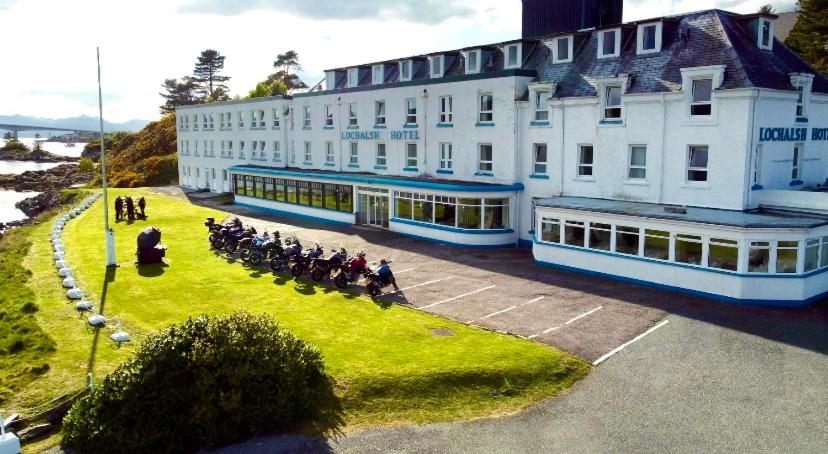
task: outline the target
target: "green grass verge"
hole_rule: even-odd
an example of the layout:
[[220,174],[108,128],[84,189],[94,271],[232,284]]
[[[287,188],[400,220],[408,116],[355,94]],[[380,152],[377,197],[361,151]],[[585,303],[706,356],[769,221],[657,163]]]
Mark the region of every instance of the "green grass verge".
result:
[[[102,202],[68,224],[64,239],[68,259],[87,294],[99,305],[105,292],[104,314],[119,318],[136,342],[153,332],[197,314],[225,314],[241,309],[272,314],[281,324],[322,350],[328,373],[334,378],[345,421],[349,428],[380,424],[419,423],[473,418],[513,412],[564,390],[589,372],[589,363],[544,345],[479,329],[399,306],[383,309],[368,300],[330,288],[292,280],[230,262],[209,250],[203,221],[208,215],[221,219],[224,214],[193,205],[184,200],[160,195],[150,190],[115,190],[112,195],[146,196],[150,221],[115,225],[119,268],[107,278],[104,265]],[[53,338],[56,350],[51,356],[50,369],[11,400],[23,408],[26,403],[40,403],[67,390],[82,387],[87,370],[93,370],[99,379],[133,353],[135,344],[116,349],[108,340],[108,330],[95,340],[64,295],[54,269],[48,237],[52,225],[43,225],[32,230],[33,245],[25,266],[32,270],[31,287],[42,310],[36,314],[40,327]],[[163,230],[163,243],[169,245],[168,268],[141,270],[134,266],[135,238],[146,225],[156,225]],[[443,337],[432,334],[434,328],[451,328],[455,335]]]

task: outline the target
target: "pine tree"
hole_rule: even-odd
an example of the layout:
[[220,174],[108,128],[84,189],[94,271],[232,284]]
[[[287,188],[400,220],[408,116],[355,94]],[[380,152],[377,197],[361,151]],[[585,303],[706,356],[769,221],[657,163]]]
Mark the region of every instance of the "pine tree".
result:
[[205,101],[198,91],[198,82],[193,78],[189,76],[185,76],[179,80],[174,78],[165,80],[161,87],[167,92],[159,94],[165,99],[165,103],[159,107],[162,114],[166,114],[174,112],[177,106],[199,104]]
[[194,69],[194,79],[199,83],[201,91],[205,97],[211,101],[223,101],[229,99],[228,93],[229,89],[225,83],[230,80],[230,76],[222,76],[218,74],[223,70],[225,57],[215,50],[210,49],[202,51],[196,62]]
[[758,11],[759,14],[775,14],[775,10],[773,6],[769,4],[764,4],[766,5],[761,6]]
[[800,0],[798,4],[799,18],[790,35],[784,43],[797,53],[817,70],[828,75],[828,12],[828,0]]
[[298,75],[291,73],[291,70],[297,71],[302,69],[297,51],[290,50],[282,54],[278,55],[273,65],[277,72],[268,77],[267,81],[271,83],[276,80],[282,81],[288,90],[308,88],[306,84],[299,79]]

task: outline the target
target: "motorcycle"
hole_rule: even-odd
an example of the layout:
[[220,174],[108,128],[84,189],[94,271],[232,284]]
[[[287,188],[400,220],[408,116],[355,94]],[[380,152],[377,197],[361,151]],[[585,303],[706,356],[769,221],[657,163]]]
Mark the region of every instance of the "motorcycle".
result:
[[208,229],[209,234],[208,239],[212,247],[216,249],[221,249],[224,245],[224,235],[226,231],[237,230],[243,229],[241,221],[237,218],[235,218],[229,222],[218,224],[215,222],[215,218],[211,217],[206,219],[204,224]]
[[242,241],[248,238],[251,238],[255,236],[257,232],[255,228],[251,227],[246,229],[242,229],[240,232],[234,233],[229,233],[224,236],[224,244],[223,249],[229,254],[234,254],[239,248]]
[[278,247],[274,252],[274,254],[270,260],[270,267],[273,272],[279,272],[290,263],[294,256],[302,254],[302,246],[300,242],[296,237],[289,237],[285,239],[284,247]]
[[337,287],[341,289],[346,289],[350,283],[355,283],[364,275],[367,268],[367,263],[364,252],[360,252],[353,258],[347,260],[340,264],[334,278],[334,282]]
[[[385,281],[381,279],[378,273],[378,269],[374,270],[369,267],[367,267],[365,273],[366,288],[369,294],[373,297],[379,296],[384,288],[392,284],[390,281]],[[390,265],[391,261],[390,260],[386,263]]]
[[[258,265],[264,259],[269,257],[276,244],[274,240],[271,239],[269,234],[265,231],[264,235],[256,237],[245,239],[240,243],[240,258],[246,263],[250,263],[253,265]],[[274,236],[275,241],[278,241],[278,231]]]
[[347,252],[343,247],[340,251],[332,253],[327,259],[317,258],[313,260],[310,265],[310,271],[311,277],[315,282],[320,282],[326,277],[330,277],[332,272],[340,267],[342,263],[348,259]]
[[315,248],[308,249],[299,254],[294,255],[289,262],[288,265],[292,276],[296,278],[301,277],[304,273],[308,271],[313,260],[321,257],[324,253],[324,251],[318,243]]

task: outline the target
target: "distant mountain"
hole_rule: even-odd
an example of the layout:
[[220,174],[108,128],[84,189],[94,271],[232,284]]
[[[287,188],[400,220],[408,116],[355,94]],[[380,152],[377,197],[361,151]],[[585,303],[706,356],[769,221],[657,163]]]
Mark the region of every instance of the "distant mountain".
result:
[[[54,127],[95,131],[99,130],[99,120],[97,117],[85,116],[57,119],[42,118],[17,115],[8,116],[4,115],[0,115],[0,124],[8,124],[34,126]],[[112,123],[104,120],[104,128],[106,132],[123,131],[134,132],[142,129],[150,122],[147,120],[131,120],[124,123]]]

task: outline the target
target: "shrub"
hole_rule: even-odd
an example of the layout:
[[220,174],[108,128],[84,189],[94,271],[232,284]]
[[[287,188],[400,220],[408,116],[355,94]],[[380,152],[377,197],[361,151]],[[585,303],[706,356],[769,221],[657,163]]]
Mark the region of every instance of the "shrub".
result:
[[95,165],[93,160],[88,157],[82,157],[79,162],[79,168],[82,172],[89,173],[93,173],[95,170]]
[[122,365],[104,379],[100,386],[73,406],[64,420],[63,441],[68,446],[86,452],[109,452],[115,450],[127,450],[131,452],[189,452],[216,446],[252,436],[284,430],[313,417],[330,386],[323,370],[323,362],[318,351],[279,326],[270,316],[241,312],[230,316],[220,317],[202,316],[172,327],[147,339],[133,358]]

